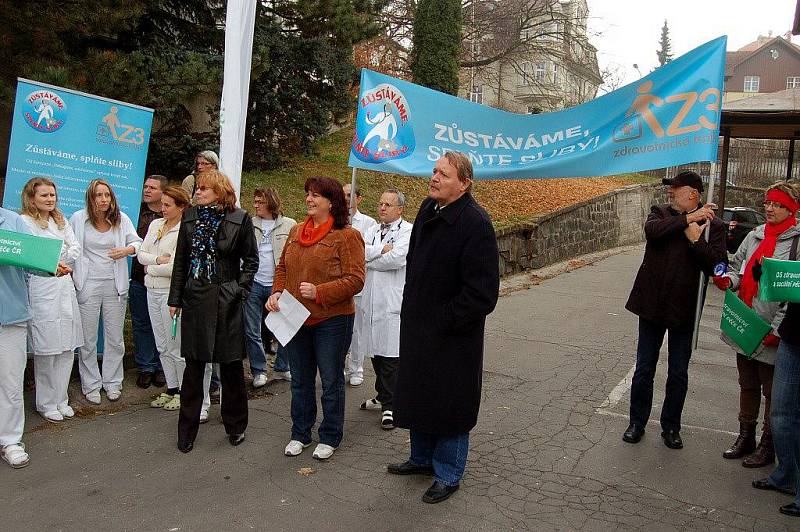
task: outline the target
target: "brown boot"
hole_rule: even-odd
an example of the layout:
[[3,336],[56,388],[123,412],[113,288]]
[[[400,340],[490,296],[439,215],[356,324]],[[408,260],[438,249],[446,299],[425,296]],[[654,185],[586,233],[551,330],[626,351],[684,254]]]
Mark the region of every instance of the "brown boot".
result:
[[756,423],[740,422],[740,432],[732,446],[723,453],[723,457],[727,459],[739,459],[751,453],[756,449],[755,434]]
[[761,468],[773,464],[775,460],[775,454],[771,434],[763,434],[755,453],[750,456],[742,462],[743,467],[750,468]]

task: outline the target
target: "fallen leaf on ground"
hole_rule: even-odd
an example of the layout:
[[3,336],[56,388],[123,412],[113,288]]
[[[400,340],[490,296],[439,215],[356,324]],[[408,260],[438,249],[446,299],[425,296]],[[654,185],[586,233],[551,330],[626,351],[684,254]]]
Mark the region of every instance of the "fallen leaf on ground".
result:
[[304,468],[300,468],[297,472],[301,475],[306,477],[311,475],[315,473],[315,469],[308,467],[302,467]]

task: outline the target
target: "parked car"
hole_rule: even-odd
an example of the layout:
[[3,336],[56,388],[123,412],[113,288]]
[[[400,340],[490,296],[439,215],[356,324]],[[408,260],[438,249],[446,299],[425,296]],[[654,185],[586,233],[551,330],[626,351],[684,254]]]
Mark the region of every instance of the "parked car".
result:
[[743,207],[725,207],[723,215],[723,220],[726,226],[727,236],[726,234],[727,247],[728,253],[735,253],[747,234],[754,228],[759,225],[766,223],[765,215],[755,210]]

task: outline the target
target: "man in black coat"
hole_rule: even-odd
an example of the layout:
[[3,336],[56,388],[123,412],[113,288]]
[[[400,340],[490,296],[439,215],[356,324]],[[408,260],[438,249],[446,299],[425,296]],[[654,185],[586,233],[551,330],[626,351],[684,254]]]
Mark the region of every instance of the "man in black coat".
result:
[[[652,409],[653,382],[660,349],[668,330],[668,374],[665,397],[660,419],[664,444],[671,449],[680,449],[683,445],[680,435],[681,415],[688,387],[688,366],[691,354],[698,292],[701,272],[708,276],[712,275],[716,265],[727,261],[724,225],[714,215],[715,204],[701,204],[703,185],[699,175],[688,170],[662,182],[667,185],[670,204],[653,206],[644,226],[646,241],[645,254],[626,306],[628,310],[639,316],[639,329],[636,366],[631,389],[630,423],[622,438],[629,443],[639,443]],[[710,234],[706,241],[705,230],[710,224]]]
[[495,307],[499,290],[499,259],[495,233],[488,215],[475,201],[470,193],[473,177],[472,165],[464,153],[448,152],[437,161],[429,187],[429,197],[422,203],[411,233],[401,314],[399,367],[394,399],[395,426],[411,429],[411,456],[405,463],[388,465],[391,474],[432,474],[436,480],[423,496],[423,501],[430,503],[441,502],[457,490],[466,465],[469,431],[475,426],[480,405],[485,318]]

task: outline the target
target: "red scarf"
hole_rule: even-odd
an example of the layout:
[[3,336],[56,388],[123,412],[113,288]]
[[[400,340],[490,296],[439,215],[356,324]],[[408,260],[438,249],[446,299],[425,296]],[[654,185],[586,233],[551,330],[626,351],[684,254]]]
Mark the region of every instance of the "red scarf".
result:
[[787,219],[778,224],[771,224],[767,223],[765,226],[765,236],[747,263],[738,293],[739,298],[749,306],[752,307],[752,302],[753,298],[758,292],[759,288],[759,284],[753,277],[753,267],[757,262],[760,263],[763,257],[772,258],[774,253],[778,236],[791,227],[795,226],[796,219],[793,213]]
[[331,216],[322,224],[315,228],[312,217],[309,216],[303,223],[300,229],[299,241],[300,245],[307,247],[317,243],[323,239],[330,231],[333,228],[334,218]]

